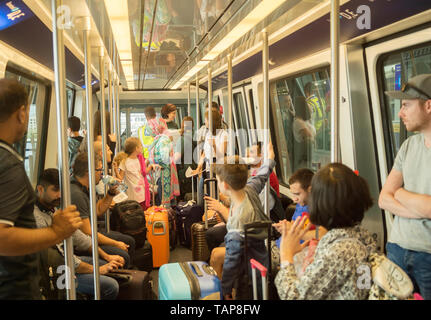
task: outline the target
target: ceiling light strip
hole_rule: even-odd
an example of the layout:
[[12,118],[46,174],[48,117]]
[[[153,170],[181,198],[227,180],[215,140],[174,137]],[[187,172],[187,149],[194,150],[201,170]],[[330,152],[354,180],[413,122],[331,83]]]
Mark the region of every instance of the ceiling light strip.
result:
[[[206,65],[231,46],[254,27],[263,20],[277,8],[287,0],[263,0],[243,19],[219,42],[207,53],[201,61],[205,60]],[[195,68],[200,64],[199,63],[194,67],[175,84],[171,89],[177,89],[183,85],[187,81],[203,68]],[[191,73],[192,70],[197,72]]]
[[109,17],[112,31],[114,37],[123,71],[125,76],[128,89],[133,90],[135,89],[134,82],[129,80],[134,78],[132,58],[132,50],[131,43],[130,26],[128,4],[128,0],[104,0],[106,9]]

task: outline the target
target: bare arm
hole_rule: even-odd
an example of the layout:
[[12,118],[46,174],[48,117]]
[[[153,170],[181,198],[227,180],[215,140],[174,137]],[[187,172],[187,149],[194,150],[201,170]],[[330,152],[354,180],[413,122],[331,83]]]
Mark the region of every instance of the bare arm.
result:
[[96,207],[97,216],[102,216],[110,207],[113,200],[113,196],[111,196],[108,192],[105,197],[101,199],[97,202]]
[[414,214],[419,216],[420,218],[431,219],[431,196],[424,194],[420,194],[407,191],[403,188],[399,188],[394,195],[395,200],[401,203],[405,207],[410,209]]
[[403,186],[403,177],[401,172],[394,169],[392,169],[384,185],[380,194],[378,203],[380,208],[388,211],[398,216],[408,218],[420,218],[420,216],[412,210],[408,210],[405,206],[395,199],[395,192]]
[[82,226],[82,222],[75,206],[70,206],[63,210],[58,210],[53,216],[53,223],[50,227],[38,229],[31,229],[15,227],[6,224],[0,223],[0,255],[9,256],[20,256],[37,252],[50,247],[60,242],[66,238],[72,235],[75,230]]
[[7,256],[20,256],[37,252],[50,247],[58,243],[62,240],[54,231],[51,227],[39,229],[30,229],[14,227],[4,224],[0,224],[0,255]]

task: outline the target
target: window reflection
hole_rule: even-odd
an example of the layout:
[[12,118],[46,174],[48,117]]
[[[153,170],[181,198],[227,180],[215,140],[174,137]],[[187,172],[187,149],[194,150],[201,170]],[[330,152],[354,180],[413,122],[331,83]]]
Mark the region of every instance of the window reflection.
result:
[[42,142],[43,120],[44,114],[46,86],[39,82],[26,77],[10,69],[7,69],[5,75],[6,78],[13,78],[18,80],[27,90],[29,94],[29,116],[28,129],[22,140],[14,145],[15,149],[24,157],[24,166],[27,174],[34,187],[37,183],[39,163],[41,158],[45,158],[41,155],[42,147],[41,140]]
[[282,181],[287,184],[289,176],[296,170],[304,167],[316,170],[330,162],[330,88],[329,69],[324,69],[294,77],[278,80],[271,84],[271,95],[272,111],[275,128],[274,132],[277,140],[278,152]]
[[407,132],[405,127],[398,115],[401,107],[401,100],[391,99],[384,95],[384,91],[400,90],[402,85],[407,82],[409,78],[422,74],[431,73],[431,44],[418,46],[384,56],[382,60],[383,90],[381,92],[385,100],[385,105],[386,119],[388,123],[390,141],[386,141],[391,147],[392,155],[387,158],[394,159],[401,145],[407,138],[416,133],[412,132]]

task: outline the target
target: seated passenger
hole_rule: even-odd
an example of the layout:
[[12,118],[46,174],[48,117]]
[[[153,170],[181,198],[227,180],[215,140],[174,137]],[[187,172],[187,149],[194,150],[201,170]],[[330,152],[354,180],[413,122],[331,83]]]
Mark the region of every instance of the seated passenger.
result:
[[[89,185],[88,162],[88,157],[87,153],[80,153],[75,160],[73,171],[73,175],[71,179],[71,200],[72,204],[76,205],[77,209],[80,213],[83,223],[80,230],[91,237],[90,208]],[[125,260],[125,268],[128,268],[130,264],[130,258],[133,257],[135,249],[135,241],[133,237],[114,231],[107,233],[98,233],[98,242],[102,249],[109,254],[122,256]],[[107,194],[97,202],[96,206],[97,216],[102,216],[109,208],[116,193],[117,185],[109,188]],[[95,159],[95,183],[98,184],[101,178],[102,168],[102,162],[96,154]]]
[[70,206],[62,210],[58,210],[54,215],[52,226],[48,228],[37,229],[33,211],[35,200],[35,193],[24,167],[24,160],[12,146],[23,139],[28,128],[29,113],[30,107],[27,89],[15,79],[0,79],[0,221],[0,300],[34,300],[41,299],[38,272],[38,260],[39,252],[46,249],[67,238],[83,224],[75,206]]
[[[37,187],[37,199],[34,208],[34,214],[38,228],[45,228],[52,226],[52,216],[56,209],[60,204],[60,200],[61,194],[59,186],[59,173],[57,169],[45,169],[41,175]],[[72,235],[74,250],[87,253],[86,257],[78,257],[74,255],[74,264],[77,280],[77,291],[83,294],[94,295],[94,285],[92,259],[91,255],[92,249],[91,237],[84,234],[78,229]],[[118,293],[119,287],[118,283],[112,278],[103,275],[124,265],[124,259],[120,256],[109,255],[99,247],[100,268],[100,287],[101,299],[112,300],[116,298]],[[63,241],[54,247],[64,256],[63,245]],[[41,270],[41,272],[48,272],[48,270]]]
[[368,258],[370,254],[376,252],[376,244],[371,234],[360,225],[365,213],[372,205],[372,201],[366,181],[344,165],[337,163],[332,163],[325,166],[314,175],[311,185],[310,216],[311,223],[325,227],[328,231],[320,240],[315,253],[313,262],[308,266],[300,279],[297,277],[293,263],[293,257],[306,246],[307,242],[300,244],[299,242],[309,230],[310,223],[304,229],[305,217],[298,219],[291,225],[285,221],[281,224],[282,237],[280,251],[281,268],[275,279],[275,284],[279,295],[282,300],[298,299],[313,299],[317,300],[326,299],[368,299],[369,290],[358,288],[357,282],[360,275],[357,271],[359,266],[369,266]]
[[233,165],[230,157],[225,158],[225,164],[219,164],[215,165],[215,171],[220,191],[230,197],[231,203],[228,220],[226,225],[227,231],[225,238],[226,251],[224,260],[222,282],[222,291],[225,299],[233,299],[232,291],[236,286],[236,298],[239,299],[249,298],[249,293],[248,280],[244,279],[248,259],[253,258],[266,264],[268,253],[264,241],[267,237],[266,230],[259,230],[249,235],[249,243],[246,244],[248,249],[248,257],[244,258],[243,249],[244,224],[251,222],[262,221],[268,221],[268,217],[264,213],[261,202],[258,195],[265,185],[270,173],[275,165],[272,144],[269,147],[269,163],[264,163],[257,175],[248,181],[248,169],[246,164],[241,164],[239,156],[235,156],[235,161]]
[[[255,144],[248,148],[247,153],[247,157],[254,159],[254,161],[250,166],[250,175],[252,176],[256,175],[257,172],[262,164],[263,160],[263,156],[261,150],[261,146],[262,144],[263,143],[259,142]],[[279,182],[277,177],[274,171],[272,171],[270,175],[270,185],[276,192],[278,197],[280,197],[279,186]]]
[[[298,170],[293,173],[289,180],[290,189],[294,196],[293,200],[296,204],[296,208],[294,213],[292,217],[292,222],[301,217],[305,213],[309,214],[308,202],[311,189],[311,182],[314,174],[312,170],[305,168],[303,168]],[[301,243],[305,240],[309,240],[315,238],[315,231],[311,230],[305,234],[303,239],[299,242]],[[328,231],[320,226],[318,234],[320,239],[323,235]],[[272,225],[278,230],[276,231],[281,232],[281,228],[282,222],[280,222]],[[281,236],[276,242],[278,249],[280,246]],[[315,229],[312,225],[310,229]]]

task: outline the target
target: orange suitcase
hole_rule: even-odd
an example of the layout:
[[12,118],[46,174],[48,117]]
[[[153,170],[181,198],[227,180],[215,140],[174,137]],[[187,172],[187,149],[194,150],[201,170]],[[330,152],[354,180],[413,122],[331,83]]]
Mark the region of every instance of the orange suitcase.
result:
[[147,238],[152,246],[153,254],[153,267],[157,268],[158,267],[169,262],[170,253],[169,238],[169,230],[168,211],[164,207],[153,206],[145,211],[146,224],[147,228]]
[[[168,210],[162,206],[155,206],[155,193],[153,190],[152,196],[153,206],[149,208],[145,211],[145,215],[147,231],[147,239],[150,243],[152,247],[153,259],[153,267],[157,268],[169,262],[170,253],[169,232],[169,225]],[[162,195],[163,193],[163,182],[162,184]],[[152,179],[153,177],[150,175]]]

